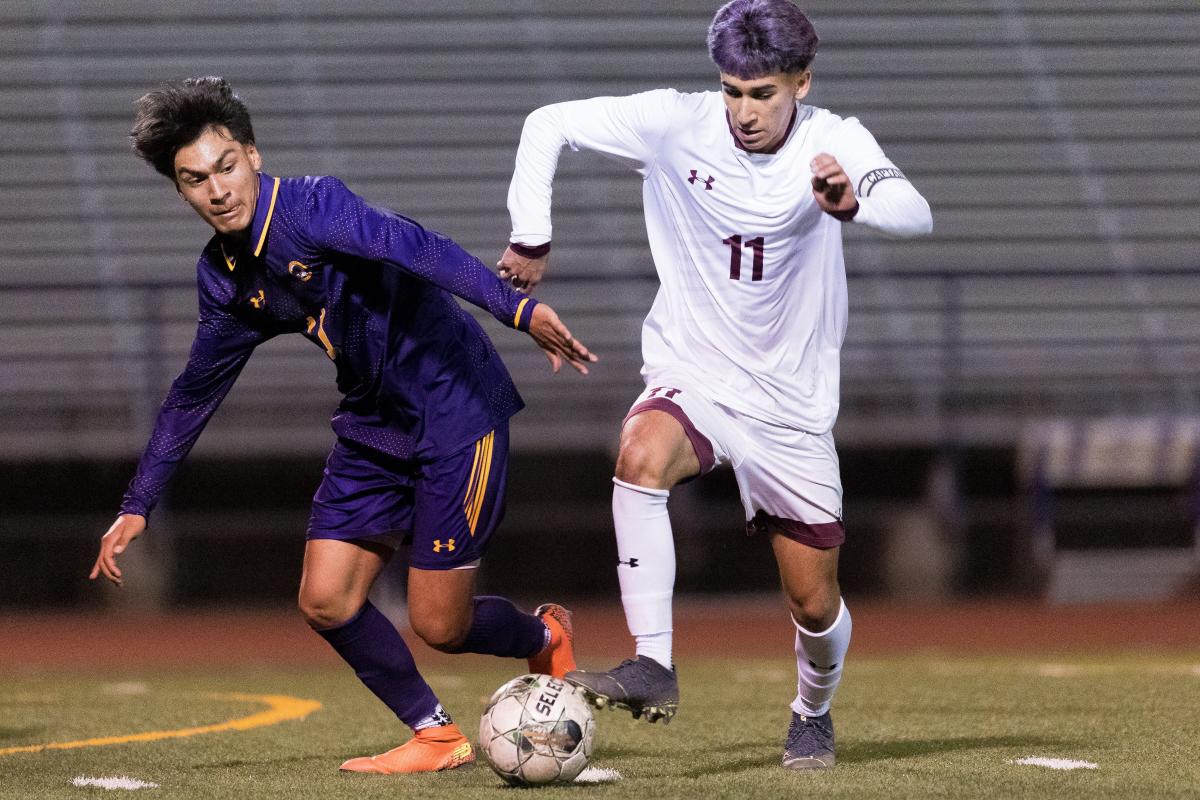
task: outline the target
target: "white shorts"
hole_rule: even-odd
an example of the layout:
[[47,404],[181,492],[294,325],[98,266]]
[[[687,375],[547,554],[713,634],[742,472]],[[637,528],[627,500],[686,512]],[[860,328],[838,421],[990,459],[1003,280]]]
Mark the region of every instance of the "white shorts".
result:
[[814,434],[773,425],[733,411],[710,400],[703,392],[675,378],[651,383],[631,407],[624,421],[647,410],[665,411],[681,424],[698,458],[702,475],[722,463],[732,464],[747,522],[747,535],[766,531],[769,525],[792,539],[813,547],[827,549],[841,545],[845,538],[842,520],[842,491],[838,459],[831,433]]

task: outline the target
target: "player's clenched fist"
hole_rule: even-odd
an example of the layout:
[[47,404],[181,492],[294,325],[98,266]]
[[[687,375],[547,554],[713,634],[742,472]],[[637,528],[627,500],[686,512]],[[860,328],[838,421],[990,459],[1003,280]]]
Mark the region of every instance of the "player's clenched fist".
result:
[[558,372],[564,359],[582,374],[589,374],[585,363],[598,361],[598,357],[590,352],[582,343],[575,339],[552,308],[544,303],[539,303],[534,310],[529,329],[529,333],[546,354],[552,366],[553,372]]
[[146,529],[146,517],[135,514],[121,514],[102,538],[98,556],[89,576],[93,580],[102,574],[116,585],[122,585],[122,574],[116,563],[116,557],[124,552],[129,543]]
[[841,218],[856,209],[858,202],[854,194],[850,179],[836,159],[828,153],[820,153],[809,163],[813,173],[812,184],[814,197],[821,208],[827,213]]
[[532,258],[521,255],[508,246],[497,264],[499,277],[504,280],[510,282],[513,287],[519,291],[529,293],[540,283],[548,263],[549,255]]

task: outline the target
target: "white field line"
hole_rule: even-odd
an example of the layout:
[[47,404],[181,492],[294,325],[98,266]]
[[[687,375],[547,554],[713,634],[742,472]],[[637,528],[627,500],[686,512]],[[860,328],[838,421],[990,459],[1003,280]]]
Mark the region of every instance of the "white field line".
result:
[[1083,674],[1084,670],[1082,667],[1076,665],[1056,664],[1041,664],[1034,669],[1039,676],[1056,678],[1075,677]]
[[575,778],[574,782],[579,783],[606,783],[615,782],[621,780],[622,776],[616,769],[588,766]]
[[1059,770],[1092,769],[1098,769],[1100,765],[1088,761],[1054,758],[1031,756],[1007,762],[1013,764],[1039,766]]
[[149,689],[148,685],[144,683],[131,681],[107,684],[102,686],[102,690],[105,694],[130,696],[148,693]]
[[95,778],[83,776],[77,776],[71,781],[74,786],[83,788],[88,787],[101,788],[107,790],[136,790],[146,788],[159,788],[158,784],[151,782],[146,782],[125,776]]
[[773,682],[790,681],[794,679],[795,672],[781,668],[759,667],[744,670],[740,670],[734,673],[734,682],[739,683],[750,683]]
[[1200,664],[1158,664],[1133,666],[1120,664],[1081,664],[1059,663],[1043,663],[1030,665],[1027,669],[1037,676],[1055,678],[1078,677],[1088,675],[1118,675],[1135,669],[1139,672],[1149,672],[1166,675],[1200,675]]

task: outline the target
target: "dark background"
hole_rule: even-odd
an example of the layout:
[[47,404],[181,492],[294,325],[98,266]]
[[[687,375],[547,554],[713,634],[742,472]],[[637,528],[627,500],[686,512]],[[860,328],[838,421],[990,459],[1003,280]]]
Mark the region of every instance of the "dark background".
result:
[[[846,0],[805,4],[822,38],[810,102],[862,120],[933,206],[934,235],[900,243],[845,225],[850,311],[838,428],[848,535],[841,572],[847,594],[916,599],[1013,595],[1062,602],[1175,596],[1195,585],[1200,394],[1200,11],[1192,0],[922,0]],[[290,602],[296,588],[309,500],[333,437],[326,421],[337,400],[327,360],[298,337],[268,343],[256,355],[126,560],[132,579],[124,592],[101,591],[84,577],[116,509],[169,380],[182,367],[195,325],[194,261],[209,233],[164,180],[131,156],[126,138],[135,98],[164,80],[223,73],[250,105],[267,172],[338,175],[359,193],[446,233],[492,264],[509,236],[505,196],[523,116],[545,102],[671,86],[685,92],[715,88],[703,41],[715,2],[604,0],[504,3],[487,0],[211,2],[180,4],[127,0],[108,3],[20,2],[0,5],[0,514],[0,606],[65,608]],[[555,247],[550,277],[539,291],[603,359],[590,376],[552,375],[525,338],[484,320],[529,404],[514,421],[508,516],[482,574],[487,588],[527,597],[617,597],[608,501],[618,423],[640,389],[638,328],[657,286],[645,241],[637,175],[594,155],[564,153],[555,187]],[[746,538],[732,474],[721,471],[672,493],[681,592],[773,592],[777,583],[766,541]]]

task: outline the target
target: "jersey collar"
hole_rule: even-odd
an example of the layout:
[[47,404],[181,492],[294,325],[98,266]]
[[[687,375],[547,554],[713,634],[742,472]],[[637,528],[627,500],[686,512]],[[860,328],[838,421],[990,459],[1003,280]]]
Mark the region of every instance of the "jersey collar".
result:
[[796,121],[798,114],[798,103],[793,103],[793,111],[784,134],[776,144],[770,150],[754,151],[750,151],[745,148],[735,134],[729,114],[727,109],[724,110],[725,118],[730,136],[736,148],[752,155],[769,155],[777,153],[788,141]]
[[[280,179],[261,172],[259,172],[259,189],[255,212],[250,229],[250,234],[247,240],[247,246],[253,256],[259,257],[263,251],[277,201]],[[237,252],[231,257],[222,240],[221,250],[224,261],[229,270],[233,271],[236,264]]]

